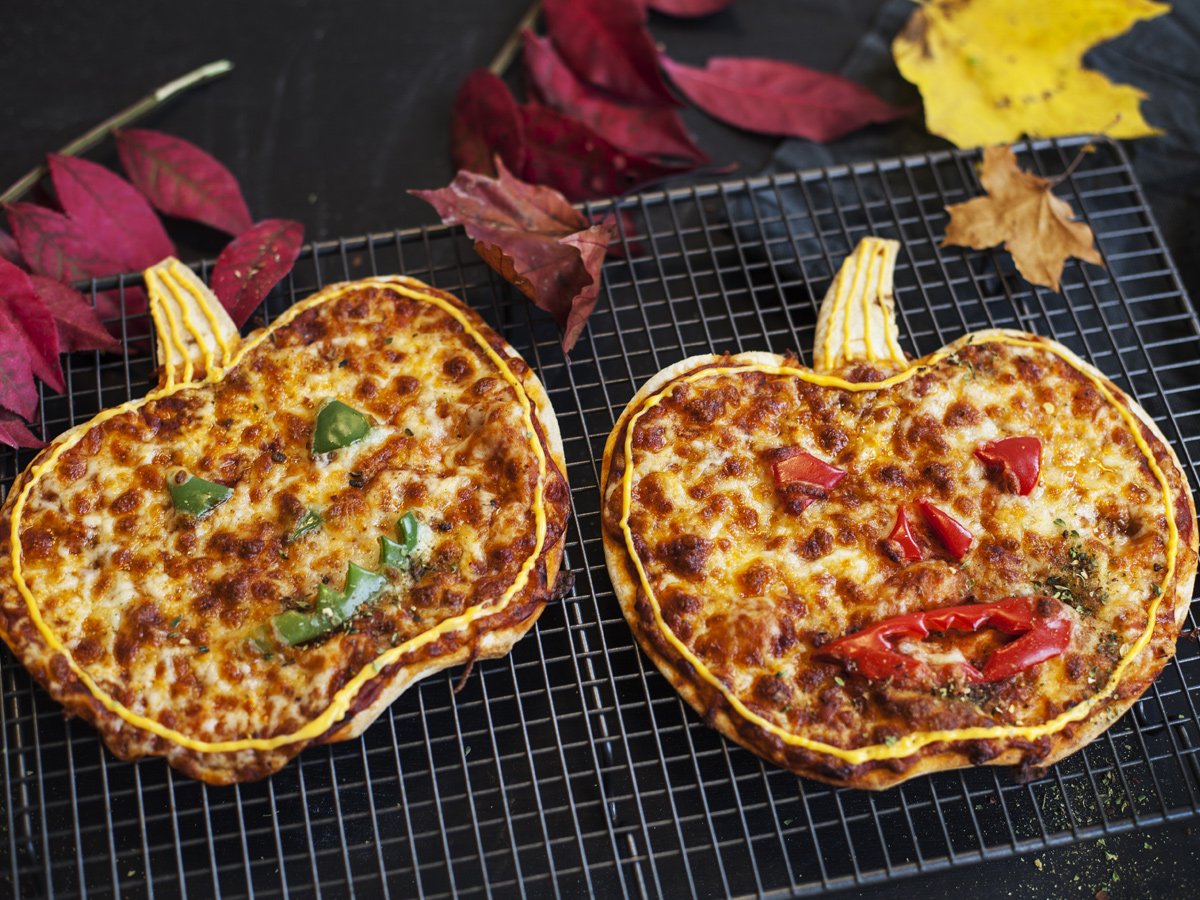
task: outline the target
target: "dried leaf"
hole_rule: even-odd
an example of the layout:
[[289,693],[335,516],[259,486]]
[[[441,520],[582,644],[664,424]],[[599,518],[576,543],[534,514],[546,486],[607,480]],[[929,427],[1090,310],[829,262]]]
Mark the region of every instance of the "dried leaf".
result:
[[714,57],[709,59],[705,70],[687,66],[661,55],[661,62],[674,84],[698,107],[720,121],[754,132],[799,137],[821,142],[834,140],[869,124],[892,121],[912,111],[891,106],[863,87],[838,75],[820,72],[786,62],[756,58]]
[[579,251],[583,266],[593,279],[571,302],[566,321],[559,323],[563,330],[562,345],[564,354],[570,354],[596,304],[600,286],[600,274],[607,249],[613,238],[613,231],[610,225],[601,223],[560,239],[562,244],[572,246]]
[[26,448],[41,448],[46,446],[45,442],[39,439],[29,431],[24,422],[17,416],[6,410],[0,410],[0,443],[11,447]]
[[235,236],[251,228],[252,220],[237,180],[223,165],[206,152],[181,138],[149,130],[130,129],[117,132],[115,136],[122,165],[129,177],[155,208],[165,214],[203,223]]
[[619,214],[620,223],[618,226],[618,214],[610,211],[601,219],[601,223],[610,228],[612,236],[608,249],[609,254],[617,257],[636,256],[644,252],[643,243],[635,238],[638,232],[636,218],[632,209],[620,209]]
[[530,103],[520,106],[526,143],[525,167],[521,175],[527,182],[551,186],[573,201],[604,198],[625,193],[648,182],[676,176],[691,169],[691,165],[667,166],[620,150],[584,123],[542,105]]
[[677,110],[667,107],[629,106],[613,102],[578,79],[562,59],[549,40],[525,31],[523,60],[531,88],[543,104],[581,121],[625,153],[653,159],[674,157],[694,163],[706,162],[709,158],[693,141]]
[[211,277],[211,287],[239,328],[245,322],[267,294],[293,267],[303,244],[304,228],[301,223],[280,219],[270,219],[257,223],[227,245],[216,260]]
[[69,285],[57,280],[34,274],[29,277],[39,299],[51,313],[58,332],[61,351],[69,353],[78,351],[95,350],[120,352],[121,343],[108,333],[96,308],[92,306],[84,295]]
[[511,170],[521,171],[524,158],[524,144],[521,121],[516,102],[504,81],[486,69],[478,69],[469,74],[460,87],[454,102],[451,127],[451,152],[455,168],[492,176],[497,175],[493,160],[497,154]]
[[174,247],[157,215],[137,189],[103,166],[75,157],[49,154],[48,161],[52,181],[60,203],[67,216],[82,229],[91,241],[119,263],[123,271],[140,270],[174,253]]
[[30,368],[33,374],[61,394],[65,389],[59,358],[60,349],[57,331],[52,315],[39,298],[27,273],[8,261],[0,260],[0,311],[6,319],[5,328],[15,332],[24,340]]
[[733,0],[645,0],[646,6],[659,12],[678,17],[698,17],[712,14],[721,10],[732,4]]
[[1092,46],[1124,33],[1137,21],[1168,13],[1170,6],[1145,0],[1058,0],[1050,5],[1040,0],[930,0],[917,7],[891,48],[901,75],[918,86],[924,101],[927,130],[964,148],[1013,142],[1023,135],[1037,138],[1104,132],[1119,139],[1162,133],[1146,124],[1138,105],[1147,95],[1129,85],[1114,85],[1102,73],[1081,68],[1084,55]]
[[450,186],[442,189],[409,192],[432,204],[445,224],[461,224],[476,243],[475,250],[493,268],[541,308],[550,312],[563,330],[563,352],[569,352],[595,302],[604,252],[614,232],[608,224],[593,225],[558,192],[548,187],[529,184],[511,175],[501,161],[497,163],[498,179],[460,171]]
[[15,239],[6,231],[0,228],[0,259],[4,259],[15,264],[22,265],[23,263],[19,247]]
[[615,97],[630,103],[652,106],[679,105],[659,72],[654,40],[645,27],[646,13],[639,0],[604,0],[600,2],[580,2],[576,0],[544,0],[543,7],[547,29],[563,58],[581,79],[610,92]]
[[1073,213],[1070,205],[1050,193],[1054,182],[1019,169],[1012,148],[1001,146],[984,149],[981,182],[988,195],[946,208],[951,217],[943,244],[985,249],[1004,242],[1004,248],[1010,252],[1018,271],[1027,281],[1059,291],[1061,276],[1066,258],[1072,256],[1103,266],[1103,259],[1094,246],[1093,232],[1086,223],[1071,221]]

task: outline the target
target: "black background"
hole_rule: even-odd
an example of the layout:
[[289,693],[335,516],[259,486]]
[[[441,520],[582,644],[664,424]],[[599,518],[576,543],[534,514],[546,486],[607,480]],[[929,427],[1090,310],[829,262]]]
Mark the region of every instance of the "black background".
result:
[[[194,2],[187,5],[140,1],[106,4],[43,2],[8,7],[0,36],[0,185],[14,182],[50,152],[164,83],[200,65],[222,58],[235,62],[233,73],[175,101],[139,123],[190,139],[222,160],[240,180],[254,219],[288,217],[304,223],[308,241],[358,235],[437,222],[433,209],[405,191],[445,186],[454,175],[447,149],[451,104],[459,83],[471,69],[488,64],[529,6],[529,0],[379,3],[316,0],[290,3]],[[872,899],[912,894],[932,898],[1035,897],[1094,897],[1193,896],[1200,835],[1185,823],[1178,823],[837,895]],[[1145,110],[1150,121],[1172,130],[1169,136],[1126,145],[1189,291],[1200,289],[1195,266],[1200,163],[1195,152],[1200,90],[1196,58],[1182,52],[1197,43],[1196,9],[1190,8],[1143,26],[1088,59],[1100,68],[1129,69],[1128,79],[1141,86],[1161,85]],[[700,66],[709,55],[758,56],[789,60],[822,70],[839,71],[874,22],[881,0],[740,0],[732,8],[702,20],[683,21],[652,14],[650,29],[676,60]],[[689,109],[683,114],[698,142],[718,165],[737,163],[736,178],[756,174],[769,166],[781,143],[778,139],[741,133]],[[900,136],[920,125],[919,112],[913,120],[819,150],[828,161],[855,159],[865,145],[893,154],[911,149]],[[214,257],[226,238],[201,226],[170,223],[184,258]],[[775,162],[810,158],[809,149],[791,142]],[[1149,67],[1143,45],[1178,49]],[[109,142],[88,155],[98,162],[115,163],[115,152]],[[928,137],[928,147],[946,145]]]

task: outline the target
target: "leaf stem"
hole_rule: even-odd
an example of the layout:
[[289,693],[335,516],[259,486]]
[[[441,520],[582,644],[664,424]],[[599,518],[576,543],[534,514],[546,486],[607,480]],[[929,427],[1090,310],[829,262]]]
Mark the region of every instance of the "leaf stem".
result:
[[1091,152],[1095,141],[1107,136],[1107,132],[1111,130],[1121,121],[1122,116],[1119,112],[1114,119],[1099,132],[1092,135],[1078,152],[1065,171],[1058,176],[1050,180],[1049,187],[1054,188],[1070,177],[1083,160],[1086,153]]
[[[196,69],[166,84],[122,111],[107,119],[60,149],[58,154],[73,156],[83,153],[100,143],[114,131],[131,123],[164,104],[173,97],[194,87],[228,73],[234,66],[229,60],[219,60]],[[0,204],[12,202],[18,199],[34,186],[49,170],[44,164],[29,172],[0,195]]]
[[536,0],[516,25],[505,42],[489,65],[488,70],[498,76],[502,76],[511,64],[520,47],[523,32],[533,27],[541,10],[541,0]]

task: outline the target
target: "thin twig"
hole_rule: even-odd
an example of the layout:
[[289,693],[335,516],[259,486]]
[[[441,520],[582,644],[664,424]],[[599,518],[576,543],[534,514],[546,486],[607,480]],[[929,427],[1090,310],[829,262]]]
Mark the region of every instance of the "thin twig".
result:
[[1099,132],[1092,135],[1080,149],[1065,171],[1058,176],[1050,180],[1049,186],[1053,188],[1060,184],[1070,177],[1083,160],[1085,153],[1090,152],[1095,141],[1104,136],[1115,127],[1121,120],[1122,116],[1119,112],[1114,119]]
[[488,67],[489,71],[498,76],[502,76],[511,64],[520,47],[523,32],[527,29],[532,29],[541,11],[541,0],[536,0],[517,24]]
[[[73,156],[85,152],[98,144],[114,131],[132,123],[151,111],[161,106],[173,97],[190,89],[227,73],[234,67],[229,60],[220,60],[201,67],[159,88],[136,103],[99,124],[80,137],[72,141],[59,150],[58,154]],[[43,165],[32,170],[8,188],[0,197],[0,204],[16,201],[35,185],[49,170]]]

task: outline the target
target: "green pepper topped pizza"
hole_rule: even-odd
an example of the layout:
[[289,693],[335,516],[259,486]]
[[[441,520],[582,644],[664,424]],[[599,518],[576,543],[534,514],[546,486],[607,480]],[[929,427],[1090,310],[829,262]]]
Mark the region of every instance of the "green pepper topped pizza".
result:
[[552,409],[539,381],[521,357],[461,301],[410,278],[391,277],[331,286],[243,340],[204,283],[174,260],[146,272],[163,374],[151,394],[105,412],[54,440],[16,481],[0,511],[0,635],[43,687],[70,712],[94,724],[111,750],[122,759],[158,754],[187,774],[217,785],[262,777],[279,768],[306,746],[357,736],[410,684],[445,667],[505,654],[537,619],[554,590],[569,502],[561,443]]
[[782,767],[832,784],[882,789],[923,772],[980,764],[1006,765],[1025,776],[1071,753],[1110,725],[1141,695],[1171,656],[1192,595],[1197,563],[1197,518],[1185,475],[1165,439],[1145,412],[1100,373],[1058,343],[1030,334],[1000,329],[970,334],[923,359],[908,360],[898,347],[891,286],[897,243],[867,238],[843,266],[820,309],[811,369],[791,358],[762,353],[692,357],[655,375],[625,408],[606,445],[602,478],[604,547],[617,595],[638,642],[690,705],[725,735]]

